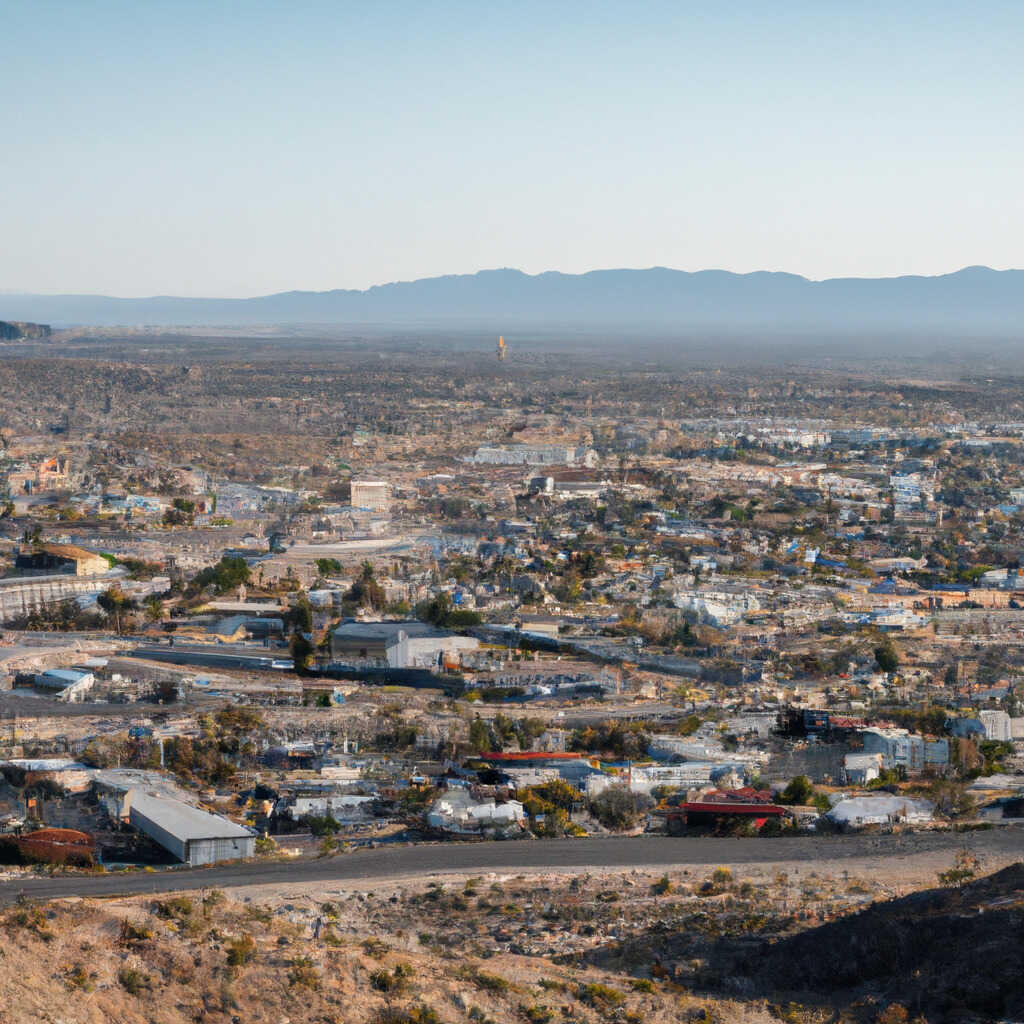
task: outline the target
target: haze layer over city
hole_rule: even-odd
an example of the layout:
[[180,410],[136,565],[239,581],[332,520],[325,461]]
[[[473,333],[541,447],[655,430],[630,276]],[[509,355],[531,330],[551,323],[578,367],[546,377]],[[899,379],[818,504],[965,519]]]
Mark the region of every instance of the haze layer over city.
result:
[[565,5],[137,4],[27,4],[5,20],[5,32],[0,277],[0,1020],[13,1023],[670,1024],[986,1022],[1024,1019],[1021,893],[1024,889],[1024,448],[1021,136],[1010,129],[1022,96],[1019,5]]

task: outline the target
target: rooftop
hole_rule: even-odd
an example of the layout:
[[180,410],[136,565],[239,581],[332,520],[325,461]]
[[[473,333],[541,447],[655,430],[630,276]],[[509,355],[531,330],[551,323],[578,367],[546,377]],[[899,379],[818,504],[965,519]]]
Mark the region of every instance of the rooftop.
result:
[[137,790],[131,790],[131,814],[137,812],[164,831],[180,840],[193,840],[235,838],[246,838],[252,835],[250,831],[222,817],[212,814],[176,800]]

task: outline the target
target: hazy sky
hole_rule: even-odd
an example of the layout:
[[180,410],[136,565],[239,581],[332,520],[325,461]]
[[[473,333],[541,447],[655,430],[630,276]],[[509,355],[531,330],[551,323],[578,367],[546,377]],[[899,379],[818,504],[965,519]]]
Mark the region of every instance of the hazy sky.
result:
[[1024,267],[1023,3],[817,2],[474,2],[133,0],[0,0],[3,47],[0,69],[0,290],[244,296],[296,288],[327,289],[504,266],[572,271],[618,266],[789,270],[813,277],[945,272],[970,264]]

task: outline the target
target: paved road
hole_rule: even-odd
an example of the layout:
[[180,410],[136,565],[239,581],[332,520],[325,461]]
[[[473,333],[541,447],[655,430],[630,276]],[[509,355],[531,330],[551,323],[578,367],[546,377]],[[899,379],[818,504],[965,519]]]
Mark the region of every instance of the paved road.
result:
[[358,881],[450,873],[562,869],[593,870],[612,868],[664,869],[679,865],[704,865],[798,861],[831,863],[857,857],[901,856],[954,850],[967,845],[980,855],[1024,857],[1024,828],[1006,828],[963,835],[930,835],[757,839],[672,838],[657,836],[579,840],[560,840],[395,846],[367,849],[325,860],[308,859],[286,862],[259,862],[198,869],[182,869],[152,874],[139,872],[69,876],[0,883],[0,906],[12,904],[22,892],[29,900],[74,896],[94,897],[153,893],[202,888],[228,888],[249,885]]

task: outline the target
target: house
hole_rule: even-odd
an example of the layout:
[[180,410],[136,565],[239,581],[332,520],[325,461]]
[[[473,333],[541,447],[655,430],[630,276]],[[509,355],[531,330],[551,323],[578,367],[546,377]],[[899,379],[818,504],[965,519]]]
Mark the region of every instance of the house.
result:
[[511,827],[524,827],[526,819],[525,809],[522,803],[512,800],[499,804],[493,800],[477,801],[467,789],[451,788],[435,801],[426,814],[426,821],[430,827],[449,832],[465,834],[496,830],[503,831]]
[[359,508],[379,512],[387,512],[389,505],[389,485],[386,481],[352,480],[350,485],[351,491],[351,504],[353,508]]
[[900,796],[882,795],[873,795],[840,799],[824,816],[842,829],[855,829],[874,824],[915,823],[925,823],[931,821],[935,806],[928,801]]
[[864,785],[880,777],[883,761],[883,755],[879,753],[849,753],[844,756],[843,773],[846,784],[855,785]]

